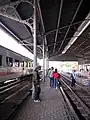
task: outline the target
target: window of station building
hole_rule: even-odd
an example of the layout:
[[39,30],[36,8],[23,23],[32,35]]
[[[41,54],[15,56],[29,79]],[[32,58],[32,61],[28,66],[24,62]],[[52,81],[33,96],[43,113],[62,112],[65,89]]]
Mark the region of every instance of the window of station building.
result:
[[19,60],[16,60],[15,58],[15,67],[19,67],[20,65],[20,64]]
[[0,55],[0,66],[2,66],[2,55]]
[[9,57],[6,57],[6,62],[7,66],[12,67],[13,65],[13,58]]

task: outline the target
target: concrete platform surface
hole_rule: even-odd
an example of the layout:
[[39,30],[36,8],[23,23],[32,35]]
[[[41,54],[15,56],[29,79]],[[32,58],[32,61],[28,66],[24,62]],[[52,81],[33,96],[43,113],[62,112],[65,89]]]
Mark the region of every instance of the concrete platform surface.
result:
[[30,98],[32,97],[28,97],[28,99],[24,102],[14,118],[11,120],[75,120],[75,119],[72,114],[72,113],[69,108],[66,104],[61,93],[59,89],[57,90],[54,88],[50,88],[49,85],[49,80],[47,79],[45,83],[42,83],[41,88],[42,89],[41,94],[41,99],[42,99],[40,103],[34,103],[32,99]]

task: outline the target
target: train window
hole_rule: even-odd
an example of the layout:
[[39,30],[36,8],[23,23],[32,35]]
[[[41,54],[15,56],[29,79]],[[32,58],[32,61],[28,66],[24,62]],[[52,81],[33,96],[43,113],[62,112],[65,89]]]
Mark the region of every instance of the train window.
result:
[[26,62],[26,67],[28,67],[28,62]]
[[29,67],[33,67],[33,63],[31,62],[29,62]]
[[20,64],[21,67],[24,67],[24,62],[23,60]]
[[33,67],[33,63],[31,61],[31,67]]
[[13,65],[13,58],[9,57],[6,57],[6,62],[7,66],[12,67]]
[[0,66],[2,66],[2,55],[0,55]]
[[29,67],[31,67],[31,63],[29,61]]
[[17,61],[15,58],[15,67],[19,67],[20,63],[18,59]]

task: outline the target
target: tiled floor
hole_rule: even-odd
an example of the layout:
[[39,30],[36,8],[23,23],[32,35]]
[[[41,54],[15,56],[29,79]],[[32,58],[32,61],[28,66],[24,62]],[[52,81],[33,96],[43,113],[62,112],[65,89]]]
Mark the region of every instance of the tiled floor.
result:
[[[13,120],[76,120],[73,117],[71,112],[65,103],[65,102],[60,91],[58,90],[60,89],[56,90],[55,88],[50,88],[49,85],[49,80],[47,79],[45,83],[42,83],[41,88],[42,89],[41,93],[41,97],[42,101],[39,103],[34,103],[32,99],[30,98],[32,97],[28,97],[28,99],[27,99],[19,110],[19,111]],[[70,115],[71,113],[71,117]]]

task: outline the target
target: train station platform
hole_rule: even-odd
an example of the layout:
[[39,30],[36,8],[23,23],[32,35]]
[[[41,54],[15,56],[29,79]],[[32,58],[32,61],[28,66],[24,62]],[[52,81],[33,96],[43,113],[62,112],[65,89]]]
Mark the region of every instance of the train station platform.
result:
[[77,120],[73,117],[72,112],[72,110],[71,112],[68,106],[67,106],[64,100],[63,96],[58,88],[57,90],[54,88],[50,88],[49,84],[49,80],[47,79],[46,78],[46,82],[42,82],[41,87],[42,91],[41,92],[41,102],[39,103],[34,103],[34,102],[31,97],[30,95],[23,103],[19,109],[15,116],[12,120]]

